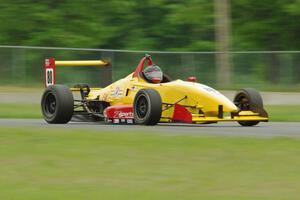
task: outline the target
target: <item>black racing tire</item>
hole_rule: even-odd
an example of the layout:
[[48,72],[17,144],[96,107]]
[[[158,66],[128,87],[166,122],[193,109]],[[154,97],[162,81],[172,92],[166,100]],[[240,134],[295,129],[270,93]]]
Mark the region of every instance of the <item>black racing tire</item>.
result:
[[[234,98],[234,103],[239,109],[240,110],[250,110],[254,112],[259,113],[264,116],[267,115],[263,107],[263,102],[262,98],[260,94],[256,89],[252,88],[246,88],[239,90],[236,94]],[[238,121],[239,124],[243,126],[254,126],[258,124],[260,122],[258,121]]]
[[142,89],[140,90],[139,90],[134,99],[133,109],[134,111],[134,117],[135,123],[145,125],[156,125],[160,120],[162,112],[162,100],[160,95],[156,90],[152,89]]
[[41,108],[43,116],[46,122],[50,124],[63,124],[68,123],[71,119],[73,115],[74,103],[73,95],[69,88],[67,86],[61,85],[52,85],[47,87],[43,94],[41,102]]

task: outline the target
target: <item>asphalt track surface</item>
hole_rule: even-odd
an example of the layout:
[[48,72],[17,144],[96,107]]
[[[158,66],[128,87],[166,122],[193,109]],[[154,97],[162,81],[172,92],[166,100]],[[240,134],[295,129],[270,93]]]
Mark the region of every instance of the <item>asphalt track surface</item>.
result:
[[47,124],[44,120],[40,119],[0,119],[0,126],[4,127],[22,127],[27,129],[32,127],[41,128],[77,129],[90,130],[95,130],[100,132],[124,132],[157,133],[182,135],[187,134],[212,135],[242,136],[269,137],[279,136],[300,137],[300,123],[290,122],[275,122],[261,123],[256,126],[252,127],[241,127],[238,123],[234,122],[223,122],[215,124],[200,125],[180,124],[159,124],[155,126],[126,125],[105,124],[101,122],[71,122],[67,124],[59,125],[53,125]]

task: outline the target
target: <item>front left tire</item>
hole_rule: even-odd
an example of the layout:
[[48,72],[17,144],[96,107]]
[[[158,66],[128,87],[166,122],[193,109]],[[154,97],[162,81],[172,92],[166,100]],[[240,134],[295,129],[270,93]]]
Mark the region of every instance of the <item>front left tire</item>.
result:
[[71,119],[73,115],[74,103],[73,95],[72,93],[68,87],[63,85],[52,85],[47,87],[43,94],[41,102],[41,108],[43,116],[46,122],[52,124],[63,124],[68,123]]
[[148,125],[156,125],[160,120],[162,112],[162,100],[160,95],[156,90],[152,89],[141,89],[136,95],[134,101],[134,117],[135,123],[139,124]]

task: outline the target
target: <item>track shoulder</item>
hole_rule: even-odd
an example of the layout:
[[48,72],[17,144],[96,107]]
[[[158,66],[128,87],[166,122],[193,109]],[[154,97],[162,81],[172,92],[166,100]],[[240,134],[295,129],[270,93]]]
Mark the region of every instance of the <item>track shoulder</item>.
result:
[[300,137],[300,123],[292,122],[277,122],[261,123],[257,126],[251,127],[242,127],[236,123],[232,122],[227,122],[215,124],[204,125],[174,124],[159,124],[155,126],[124,125],[119,125],[105,124],[101,122],[72,122],[67,124],[61,125],[53,125],[47,124],[44,120],[40,119],[0,119],[0,126],[5,127],[26,127],[49,128],[59,128],[76,129],[99,130],[109,132],[139,132],[152,133],[175,134],[188,134],[211,135],[209,134],[217,135],[240,136],[270,137],[277,136],[289,136]]

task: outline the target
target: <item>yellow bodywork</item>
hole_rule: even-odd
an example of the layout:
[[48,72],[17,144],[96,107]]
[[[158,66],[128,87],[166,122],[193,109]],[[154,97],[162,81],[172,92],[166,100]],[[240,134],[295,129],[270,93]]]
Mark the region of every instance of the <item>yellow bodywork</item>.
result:
[[78,67],[89,66],[105,66],[109,65],[109,63],[105,61],[101,60],[81,60],[73,61],[75,60],[71,60],[69,61],[55,61],[55,65],[60,66],[69,67],[73,67],[80,66]]
[[[219,121],[268,121],[268,118],[259,116],[259,114],[251,111],[244,111],[238,112],[238,109],[233,102],[219,92],[210,87],[199,83],[177,80],[165,83],[161,83],[155,84],[146,82],[142,77],[133,77],[133,73],[126,77],[115,82],[107,87],[100,89],[92,89],[87,99],[94,100],[98,100],[107,102],[111,105],[132,105],[136,94],[139,90],[145,88],[154,89],[159,92],[163,102],[162,115],[160,122],[172,122],[174,108],[173,104],[177,103],[185,107],[192,115],[192,119],[193,123],[211,123]],[[223,106],[224,117],[220,117],[218,114],[219,110],[218,109],[219,105]]]

